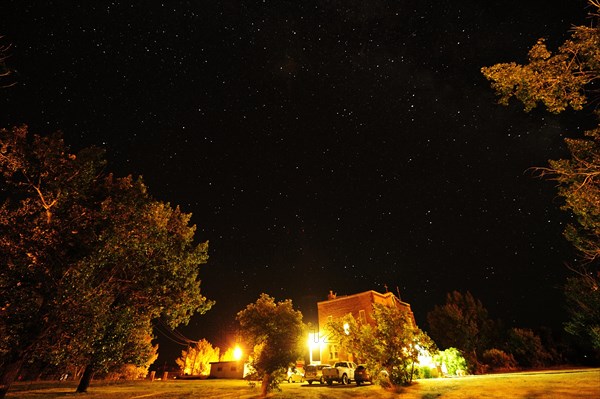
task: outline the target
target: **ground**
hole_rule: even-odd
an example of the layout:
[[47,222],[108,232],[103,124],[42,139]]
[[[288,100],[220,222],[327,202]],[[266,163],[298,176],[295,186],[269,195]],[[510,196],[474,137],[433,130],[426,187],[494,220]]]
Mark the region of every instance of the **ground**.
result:
[[[576,370],[563,370],[513,373],[436,379],[418,380],[411,386],[396,392],[385,390],[378,386],[363,385],[359,387],[354,384],[348,385],[335,384],[331,386],[317,384],[297,383],[282,383],[281,390],[270,395],[271,399],[348,399],[352,398],[377,399],[388,399],[401,397],[403,399],[473,399],[477,398],[496,399],[583,399],[600,398],[600,369],[578,369]],[[253,399],[259,396],[260,388],[250,386],[247,382],[238,380],[184,380],[151,381],[109,383],[93,382],[89,393],[85,395],[85,399],[152,399],[159,398],[178,399],[203,397],[221,399],[230,398]],[[17,383],[7,397],[11,399],[53,399],[73,397],[76,384],[72,382],[54,383]]]

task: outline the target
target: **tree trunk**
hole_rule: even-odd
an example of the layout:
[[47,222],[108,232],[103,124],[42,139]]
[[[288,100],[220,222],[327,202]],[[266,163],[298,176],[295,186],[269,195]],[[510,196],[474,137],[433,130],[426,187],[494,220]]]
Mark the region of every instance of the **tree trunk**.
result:
[[93,377],[95,371],[92,365],[88,365],[85,369],[78,386],[76,390],[77,393],[83,393],[87,392],[87,390]]
[[0,373],[0,399],[4,399],[11,385],[16,379],[23,363],[23,359],[18,359],[8,363]]
[[268,389],[270,384],[270,379],[271,377],[269,373],[265,373],[265,374],[262,381],[261,388],[261,397],[264,398],[266,397],[268,393]]

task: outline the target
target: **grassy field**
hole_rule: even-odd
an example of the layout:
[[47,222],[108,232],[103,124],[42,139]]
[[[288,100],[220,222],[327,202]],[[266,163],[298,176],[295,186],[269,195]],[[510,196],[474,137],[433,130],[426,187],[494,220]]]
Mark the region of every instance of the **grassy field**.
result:
[[[438,379],[418,380],[411,386],[396,392],[385,390],[378,386],[365,385],[358,387],[354,384],[348,385],[291,384],[283,383],[280,392],[275,392],[269,396],[274,399],[348,399],[352,398],[381,399],[401,398],[406,399],[473,399],[477,398],[504,399],[600,399],[600,369],[582,369],[550,371],[513,373]],[[170,380],[151,382],[147,381],[111,383],[93,382],[87,394],[74,394],[76,384],[72,382],[52,383],[19,383],[14,385],[7,397],[13,399],[56,399],[60,398],[117,399],[167,398],[172,399],[195,398],[215,398],[219,399],[240,398],[258,398],[259,387],[250,387],[247,382],[236,380]]]

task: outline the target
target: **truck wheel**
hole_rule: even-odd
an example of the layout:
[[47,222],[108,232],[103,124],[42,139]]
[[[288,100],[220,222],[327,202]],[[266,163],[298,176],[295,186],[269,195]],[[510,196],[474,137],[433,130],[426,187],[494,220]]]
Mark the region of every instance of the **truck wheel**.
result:
[[327,385],[332,385],[332,383],[333,381],[328,379],[327,381]]
[[341,381],[342,385],[344,385],[348,384],[348,376],[345,374],[343,374]]
[[314,381],[310,380],[308,381],[309,385],[312,385],[312,382]]
[[357,380],[356,383],[357,386],[360,386],[361,384],[361,382]]

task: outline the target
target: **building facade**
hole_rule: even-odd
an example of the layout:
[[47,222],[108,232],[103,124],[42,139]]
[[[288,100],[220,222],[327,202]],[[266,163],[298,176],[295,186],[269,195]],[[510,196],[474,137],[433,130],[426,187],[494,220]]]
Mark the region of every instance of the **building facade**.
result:
[[323,301],[317,303],[318,313],[318,331],[309,336],[309,341],[310,359],[311,363],[330,364],[340,360],[353,360],[350,355],[345,354],[341,349],[337,343],[327,339],[326,326],[328,322],[341,318],[350,313],[357,320],[364,324],[374,325],[375,321],[372,316],[374,304],[381,304],[386,306],[395,307],[407,312],[415,325],[414,316],[409,304],[400,300],[400,298],[390,292],[382,293],[372,290],[351,295],[339,296],[330,291],[327,300]]

